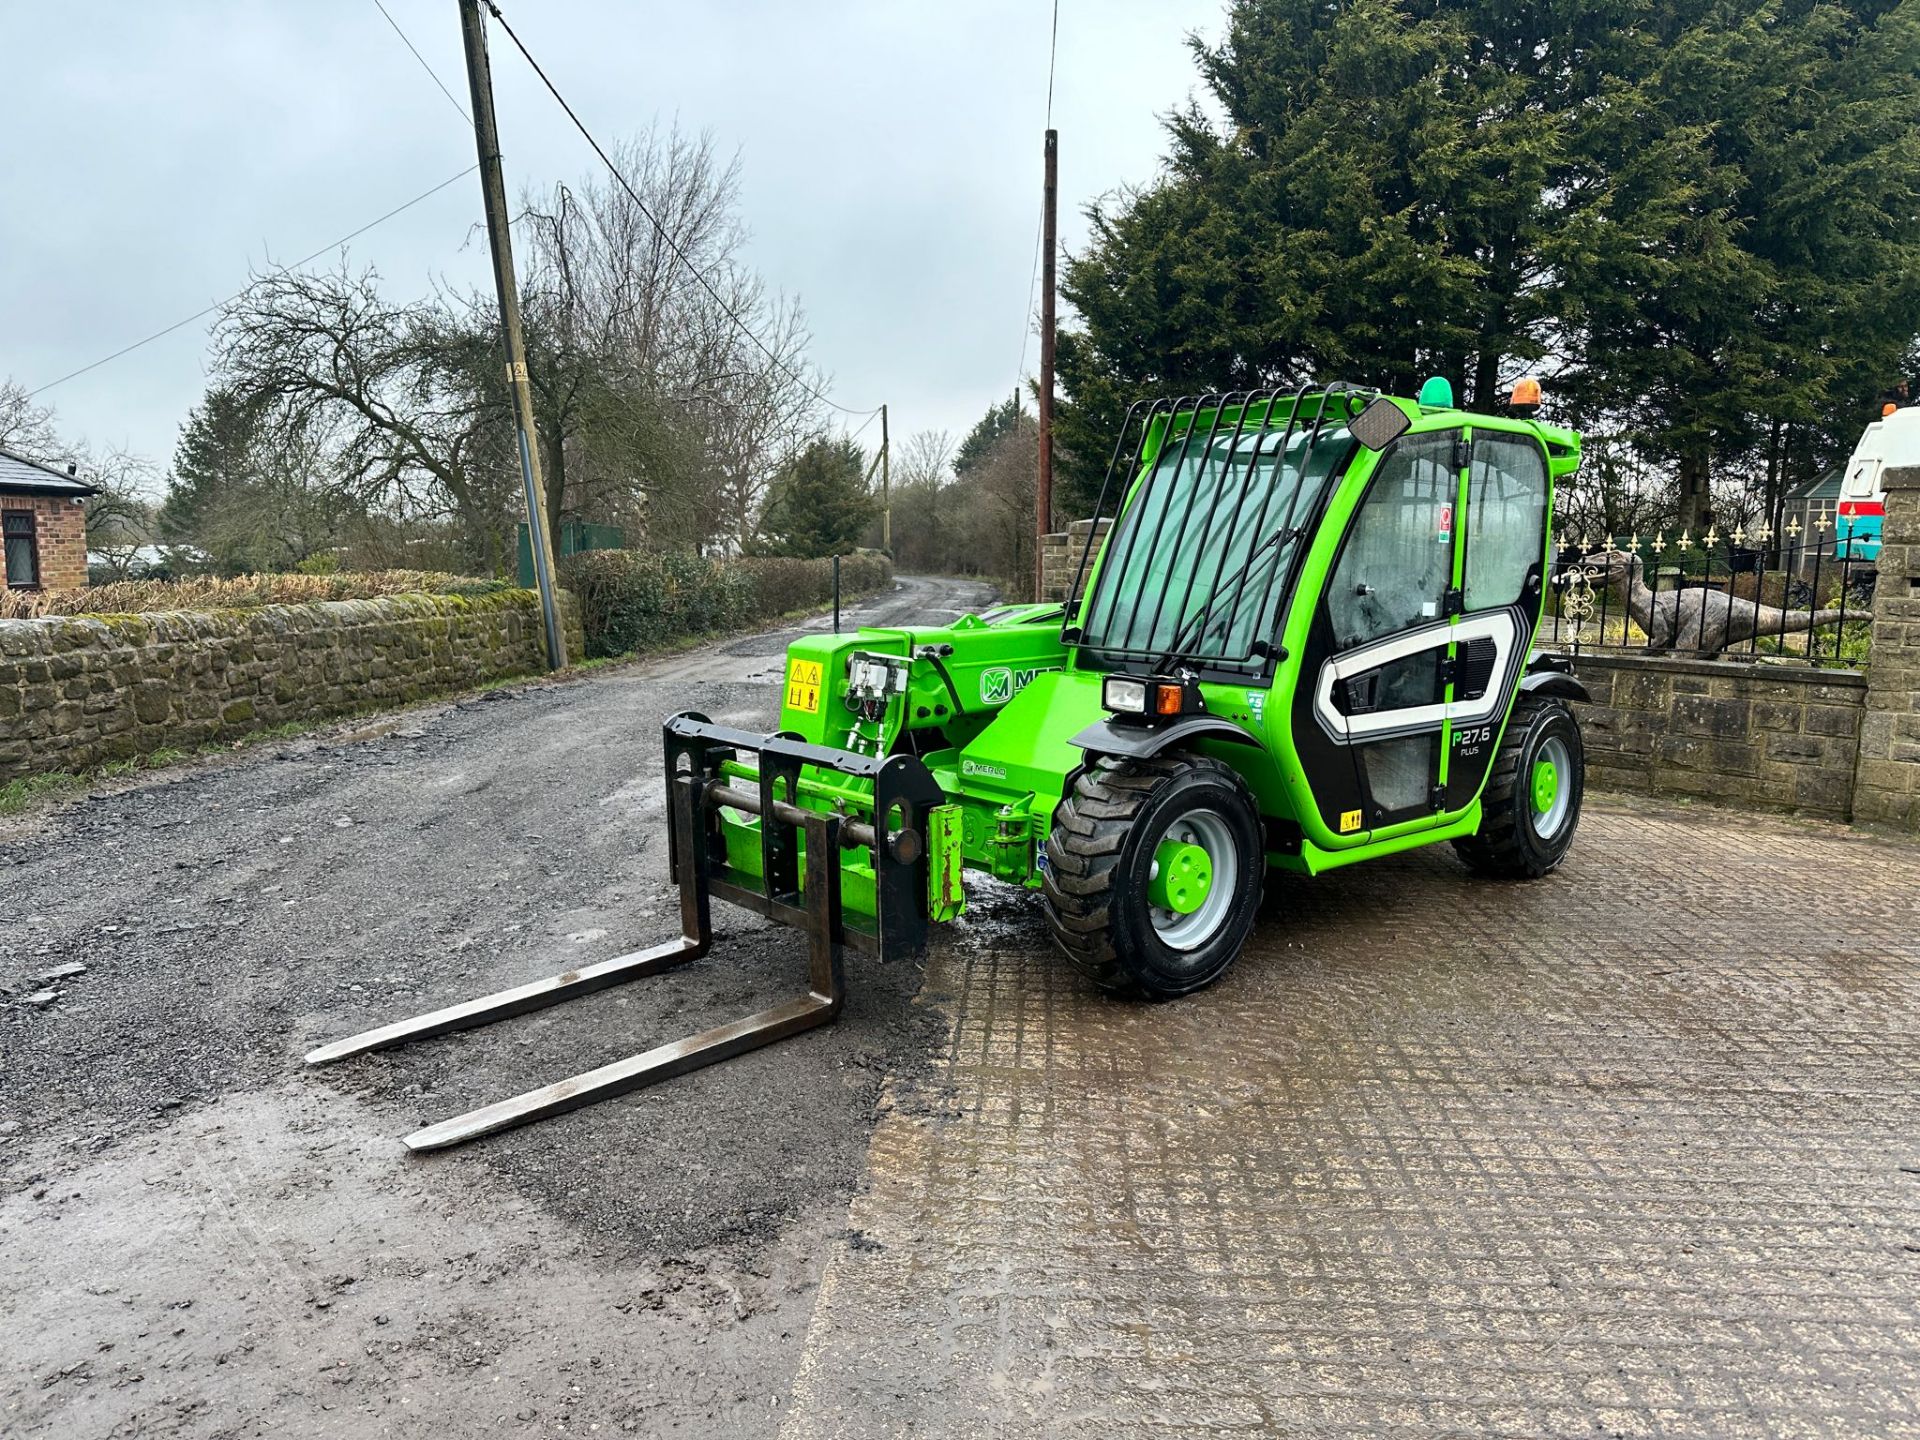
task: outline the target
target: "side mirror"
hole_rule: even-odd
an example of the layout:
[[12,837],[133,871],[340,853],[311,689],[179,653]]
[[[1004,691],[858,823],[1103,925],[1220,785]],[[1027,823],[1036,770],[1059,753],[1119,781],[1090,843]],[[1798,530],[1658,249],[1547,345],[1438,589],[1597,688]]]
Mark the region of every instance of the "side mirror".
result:
[[1348,430],[1364,448],[1376,452],[1381,451],[1410,427],[1411,419],[1401,407],[1382,395],[1376,398],[1348,423]]

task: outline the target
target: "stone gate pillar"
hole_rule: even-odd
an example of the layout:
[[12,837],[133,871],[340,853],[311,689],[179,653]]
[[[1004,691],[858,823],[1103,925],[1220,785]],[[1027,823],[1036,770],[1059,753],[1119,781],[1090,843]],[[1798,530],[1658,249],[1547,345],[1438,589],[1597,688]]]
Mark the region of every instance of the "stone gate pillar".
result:
[[1874,598],[1866,709],[1862,719],[1853,804],[1854,822],[1920,832],[1920,466],[1892,467],[1884,473],[1886,511]]

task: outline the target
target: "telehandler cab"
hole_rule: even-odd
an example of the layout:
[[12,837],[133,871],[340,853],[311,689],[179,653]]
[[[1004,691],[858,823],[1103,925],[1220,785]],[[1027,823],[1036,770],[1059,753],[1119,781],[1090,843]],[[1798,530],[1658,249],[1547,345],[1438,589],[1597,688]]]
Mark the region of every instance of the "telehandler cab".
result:
[[1409,401],[1345,385],[1185,398],[1135,406],[1116,441],[1095,519],[1116,512],[1096,556],[1089,538],[1069,605],[1008,605],[939,628],[808,635],[788,647],[779,732],[759,736],[684,713],[665,723],[671,866],[681,894],[681,939],[341,1041],[310,1054],[313,1064],[492,1021],[699,958],[709,950],[711,896],[805,930],[811,949],[808,993],[769,1010],[416,1132],[409,1147],[435,1149],[636,1088],[830,1021],[840,1009],[846,946],[888,960],[923,952],[929,925],[963,913],[967,870],[1040,891],[1059,947],[1099,988],[1156,999],[1184,995],[1218,979],[1250,935],[1268,868],[1310,874],[1446,840],[1482,875],[1540,878],[1560,864],[1579,820],[1583,742],[1567,702],[1587,696],[1561,663],[1530,656],[1549,575],[1553,485],[1579,464],[1579,436],[1534,420],[1527,404],[1500,415],[1462,413],[1442,379]]

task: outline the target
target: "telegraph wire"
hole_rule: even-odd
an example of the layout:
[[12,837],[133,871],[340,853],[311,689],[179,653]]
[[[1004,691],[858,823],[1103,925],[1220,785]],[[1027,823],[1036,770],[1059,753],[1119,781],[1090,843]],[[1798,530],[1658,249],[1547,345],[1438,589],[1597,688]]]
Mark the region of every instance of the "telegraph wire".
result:
[[[1028,321],[1022,326],[1022,345],[1017,376],[1024,379],[1027,348],[1031,336],[1033,311],[1038,278],[1045,223],[1044,214],[1037,223],[1030,275],[1028,302],[1025,313]],[[1058,0],[1054,0],[1051,19],[1048,74],[1044,129],[1050,129],[1055,80],[1059,7]]]
[[[241,297],[249,286],[127,346],[28,392],[24,398],[32,398],[145,346],[217,311]],[[337,240],[288,265],[272,267],[282,271],[296,270],[331,251],[339,248],[477,171],[479,167],[475,164],[443,181]]]
[[472,124],[471,116],[440,78],[437,73],[413,43],[387,9],[382,0],[373,0],[383,17],[461,117],[468,125]]
[[509,24],[494,0],[481,0],[572,123],[662,239],[726,315],[763,355],[802,389],[826,406],[850,415],[871,417],[879,413],[881,406],[865,411],[839,404],[811,384],[770,349],[738,313],[732,309],[635,190]]
[[[1054,129],[1054,56],[1060,55],[1060,0],[1054,0],[1054,24],[1046,36],[1046,130]],[[374,0],[375,5],[381,0]],[[427,61],[421,60],[422,66]]]

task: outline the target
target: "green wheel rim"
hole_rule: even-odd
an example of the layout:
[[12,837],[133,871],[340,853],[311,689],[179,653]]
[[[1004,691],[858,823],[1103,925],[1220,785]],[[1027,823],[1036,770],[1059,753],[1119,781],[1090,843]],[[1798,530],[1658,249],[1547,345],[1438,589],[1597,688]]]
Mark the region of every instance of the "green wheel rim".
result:
[[1572,794],[1570,784],[1572,757],[1565,738],[1555,735],[1545,740],[1537,753],[1529,779],[1529,796],[1535,832],[1544,839],[1554,840],[1568,824],[1572,808]]
[[1182,814],[1172,822],[1154,850],[1146,888],[1150,921],[1158,938],[1172,949],[1193,950],[1211,940],[1228,918],[1239,875],[1239,853],[1225,816],[1207,807]]

